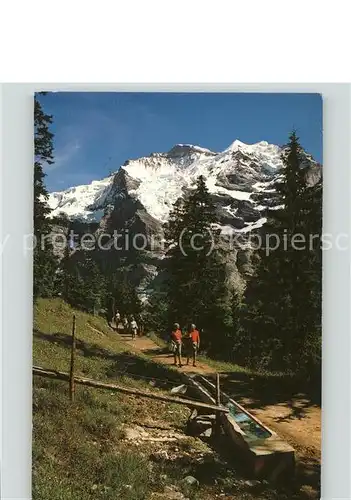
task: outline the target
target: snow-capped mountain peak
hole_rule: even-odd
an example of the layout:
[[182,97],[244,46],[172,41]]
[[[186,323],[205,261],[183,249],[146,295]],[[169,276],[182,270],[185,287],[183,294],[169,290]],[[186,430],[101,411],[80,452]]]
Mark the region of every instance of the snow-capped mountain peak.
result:
[[172,157],[182,155],[188,155],[192,153],[197,153],[204,154],[215,155],[216,153],[208,149],[198,146],[190,144],[177,144],[166,154],[170,157]]
[[223,204],[224,213],[232,214],[230,206],[234,207],[239,202],[245,202],[255,211],[255,202],[252,197],[253,193],[262,192],[268,184],[276,176],[283,164],[281,158],[282,149],[278,146],[262,141],[251,145],[236,140],[220,154],[193,144],[176,144],[167,153],[153,153],[149,156],[126,161],[115,174],[90,184],[70,188],[64,191],[50,193],[48,202],[55,216],[63,212],[71,218],[78,218],[84,220],[100,220],[106,207],[111,204],[115,206],[119,201],[128,197],[139,202],[148,214],[162,223],[167,221],[173,203],[194,187],[197,178],[201,175],[205,177],[208,189],[219,204]]
[[224,150],[227,151],[236,151],[239,149],[244,148],[248,146],[246,143],[241,142],[241,141],[236,139],[233,143],[228,146],[229,147]]

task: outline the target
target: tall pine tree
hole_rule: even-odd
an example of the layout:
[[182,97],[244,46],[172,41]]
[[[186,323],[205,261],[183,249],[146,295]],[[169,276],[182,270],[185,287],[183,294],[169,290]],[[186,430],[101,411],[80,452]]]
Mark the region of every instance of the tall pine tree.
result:
[[247,333],[246,338],[251,340],[250,358],[255,364],[280,369],[291,369],[295,371],[301,367],[302,357],[306,351],[308,338],[316,339],[320,333],[320,315],[319,276],[321,271],[318,245],[311,249],[309,243],[312,220],[314,229],[320,236],[321,208],[321,197],[317,188],[308,187],[306,177],[308,161],[294,131],[283,154],[284,167],[281,178],[276,183],[277,203],[281,208],[268,211],[268,220],[263,232],[263,245],[259,252],[260,262],[256,274],[248,284],[245,295],[245,315],[243,321]]
[[55,275],[57,267],[57,260],[53,253],[49,238],[50,228],[48,217],[50,209],[47,203],[48,195],[44,182],[45,174],[43,171],[43,165],[53,163],[53,133],[49,130],[53,120],[51,115],[45,113],[37,95],[34,98],[34,205],[34,226],[35,246],[33,254],[34,264],[33,289],[34,297],[43,296],[50,296],[54,294],[55,288]]

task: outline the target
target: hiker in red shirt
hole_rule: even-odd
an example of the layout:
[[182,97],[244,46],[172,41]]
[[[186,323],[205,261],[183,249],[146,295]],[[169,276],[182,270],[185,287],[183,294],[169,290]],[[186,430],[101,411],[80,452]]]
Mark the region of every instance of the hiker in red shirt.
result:
[[199,332],[196,328],[196,325],[192,324],[190,328],[190,330],[187,334],[187,341],[188,345],[187,354],[187,365],[189,365],[189,360],[191,355],[193,359],[193,366],[196,367],[196,359],[198,350],[200,346],[200,337]]
[[182,333],[180,329],[180,325],[177,323],[175,323],[173,329],[171,333],[171,342],[174,358],[174,365],[177,366],[177,360],[177,358],[179,363],[178,366],[182,367],[181,359],[182,337]]

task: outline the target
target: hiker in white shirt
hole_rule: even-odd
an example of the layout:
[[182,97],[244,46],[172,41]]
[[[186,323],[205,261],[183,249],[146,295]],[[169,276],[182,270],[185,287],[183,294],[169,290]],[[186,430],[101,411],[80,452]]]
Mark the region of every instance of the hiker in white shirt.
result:
[[129,325],[130,325],[130,327],[133,341],[135,338],[137,333],[138,327],[137,323],[132,315],[131,318]]
[[121,316],[118,310],[117,312],[116,310],[115,319],[116,330],[118,333],[119,329],[119,323],[120,325]]

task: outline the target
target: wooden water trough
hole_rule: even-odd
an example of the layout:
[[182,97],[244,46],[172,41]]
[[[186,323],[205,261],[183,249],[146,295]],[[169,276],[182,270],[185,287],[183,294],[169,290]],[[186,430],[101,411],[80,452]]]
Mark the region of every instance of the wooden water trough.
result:
[[[229,413],[223,413],[217,414],[224,431],[233,444],[235,449],[241,452],[251,473],[255,477],[261,479],[275,480],[279,477],[291,476],[294,470],[295,464],[295,452],[293,448],[259,420],[226,394],[220,391],[221,402],[227,408],[229,408]],[[201,400],[209,404],[218,405],[219,402],[215,400],[216,389],[215,385],[204,377],[200,376],[190,376],[183,374]]]

